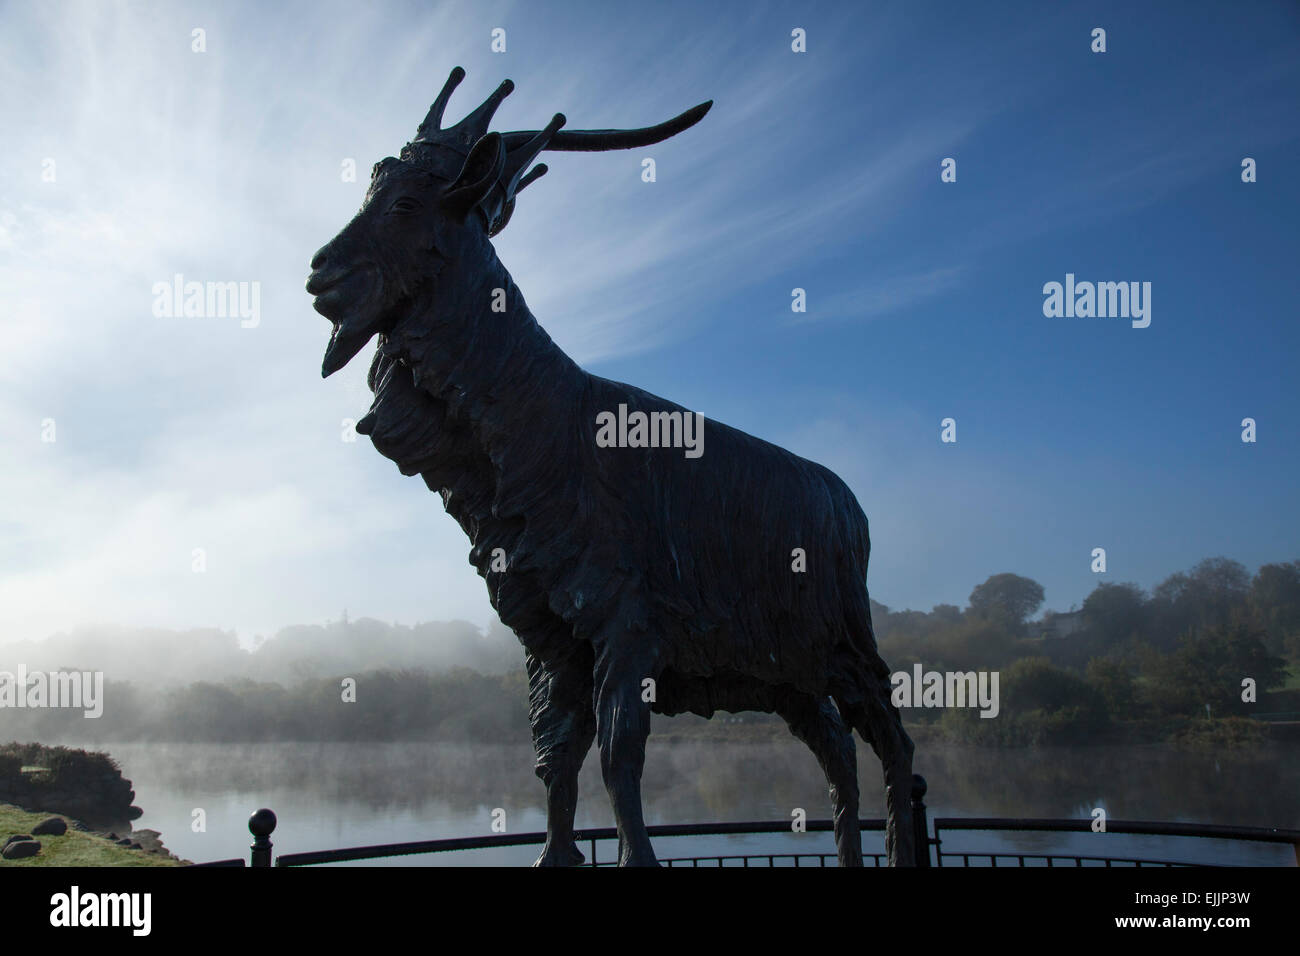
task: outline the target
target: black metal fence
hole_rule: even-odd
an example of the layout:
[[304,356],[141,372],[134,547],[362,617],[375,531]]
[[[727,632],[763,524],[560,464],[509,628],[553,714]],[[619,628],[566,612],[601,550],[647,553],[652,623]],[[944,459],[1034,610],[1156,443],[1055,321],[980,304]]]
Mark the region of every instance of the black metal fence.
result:
[[[924,799],[928,788],[922,776],[914,775],[911,797],[918,867],[954,865],[1025,866],[1205,866],[1211,864],[1125,856],[1061,853],[1027,853],[993,850],[944,850],[944,835],[960,831],[1082,833],[1094,831],[1092,819],[935,818],[931,836]],[[276,867],[292,867],[406,856],[545,844],[545,832],[456,838],[281,854],[273,859]],[[1105,823],[1104,833],[1164,837],[1187,837],[1290,845],[1300,866],[1300,830],[1196,824],[1110,820]],[[835,852],[801,853],[777,852],[710,854],[663,858],[660,862],[668,866],[825,866],[837,860]],[[649,826],[651,838],[791,834],[792,824],[781,821]],[[248,826],[253,836],[249,866],[272,867],[272,834],[278,824],[274,812],[262,808],[251,815]],[[574,839],[590,848],[586,866],[616,866],[617,850],[599,859],[600,845],[619,839],[615,828],[577,830]],[[833,832],[832,820],[809,820],[803,832]],[[885,832],[884,819],[860,820],[862,832]],[[194,864],[206,867],[242,867],[246,863],[241,858]],[[864,864],[885,865],[885,853],[864,853]]]
[[[960,850],[948,852],[942,848],[942,831],[1093,833],[1093,821],[1066,818],[1048,819],[947,818],[935,818],[934,835],[929,842],[934,849],[935,865],[943,867],[946,861],[960,858],[962,867],[984,860],[995,868],[1007,861],[1013,866],[1041,865],[1046,866],[1210,866],[1206,863],[1099,855],[998,852]],[[1201,824],[1182,824],[1148,821],[1106,820],[1104,833],[1164,837],[1180,837],[1285,844],[1293,846],[1297,865],[1300,865],[1300,831],[1292,830]]]

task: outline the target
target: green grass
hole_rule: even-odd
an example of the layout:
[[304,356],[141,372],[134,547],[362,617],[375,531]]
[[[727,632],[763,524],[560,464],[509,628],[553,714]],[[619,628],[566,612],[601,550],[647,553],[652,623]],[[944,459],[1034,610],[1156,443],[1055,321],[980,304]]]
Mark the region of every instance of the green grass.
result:
[[[119,846],[104,837],[72,829],[70,819],[67,834],[60,836],[44,835],[33,837],[43,845],[38,856],[20,860],[0,860],[0,868],[24,866],[48,867],[133,866],[177,866],[177,862],[161,854],[152,854]],[[30,834],[32,828],[53,814],[28,812],[6,804],[0,804],[0,846],[14,834]]]

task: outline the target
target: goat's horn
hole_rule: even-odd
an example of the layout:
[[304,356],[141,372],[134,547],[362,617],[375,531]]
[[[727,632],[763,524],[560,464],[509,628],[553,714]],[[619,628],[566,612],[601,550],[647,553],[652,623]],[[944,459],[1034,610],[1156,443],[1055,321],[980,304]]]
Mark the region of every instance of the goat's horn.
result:
[[[589,130],[556,132],[550,139],[545,148],[556,151],[599,151],[636,148],[657,143],[690,128],[706,115],[712,105],[711,99],[686,111],[674,118],[655,126],[629,130]],[[518,149],[538,135],[539,131],[511,131],[502,135],[508,150]]]

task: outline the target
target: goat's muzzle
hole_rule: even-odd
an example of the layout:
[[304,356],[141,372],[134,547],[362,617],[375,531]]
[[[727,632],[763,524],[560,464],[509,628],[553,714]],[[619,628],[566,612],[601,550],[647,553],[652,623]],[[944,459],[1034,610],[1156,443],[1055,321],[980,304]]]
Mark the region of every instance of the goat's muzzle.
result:
[[305,289],[316,296],[312,304],[316,311],[331,321],[334,327],[326,350],[322,367],[322,376],[327,377],[345,366],[366,344],[374,334],[383,330],[382,312],[374,276],[366,269],[312,271]]

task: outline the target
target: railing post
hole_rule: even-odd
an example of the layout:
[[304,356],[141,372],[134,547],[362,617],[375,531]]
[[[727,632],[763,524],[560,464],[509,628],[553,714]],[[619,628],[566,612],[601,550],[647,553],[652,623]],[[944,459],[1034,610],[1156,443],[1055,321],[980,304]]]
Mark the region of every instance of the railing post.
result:
[[276,815],[270,809],[262,808],[251,814],[248,823],[249,832],[254,836],[254,841],[250,846],[252,867],[272,867],[272,843],[270,839],[271,833],[275,830],[277,823]]
[[929,868],[931,864],[927,816],[924,798],[928,788],[925,780],[920,774],[913,774],[911,794],[915,855],[915,865],[920,868]]

